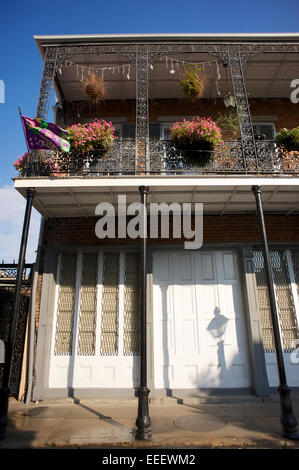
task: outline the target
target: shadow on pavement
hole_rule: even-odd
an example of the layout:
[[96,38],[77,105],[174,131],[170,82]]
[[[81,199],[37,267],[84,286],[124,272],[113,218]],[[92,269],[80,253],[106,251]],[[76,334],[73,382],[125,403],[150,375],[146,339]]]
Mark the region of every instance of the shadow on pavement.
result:
[[15,425],[15,419],[13,418],[8,420],[8,425],[6,430],[6,434],[4,439],[0,440],[0,449],[16,449],[31,448],[31,445],[35,438],[36,432],[32,430],[17,429]]
[[116,421],[111,417],[110,416],[106,416],[90,407],[80,402],[80,400],[72,395],[73,400],[74,404],[87,411],[99,417],[99,419],[105,421],[120,430],[126,432],[130,429],[132,433],[135,429],[131,430],[132,429]]

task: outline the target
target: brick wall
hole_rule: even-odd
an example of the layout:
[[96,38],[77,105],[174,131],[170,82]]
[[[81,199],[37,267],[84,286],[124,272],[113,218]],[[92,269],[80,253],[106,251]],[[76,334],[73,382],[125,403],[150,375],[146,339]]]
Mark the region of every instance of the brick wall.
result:
[[277,116],[277,122],[275,123],[277,133],[282,127],[290,128],[295,127],[299,125],[299,104],[294,104],[288,99],[251,99],[250,101],[249,99],[251,115],[256,116],[260,115],[273,116]]
[[[69,246],[96,246],[126,244],[135,244],[140,242],[129,239],[109,239],[101,240],[96,237],[95,232],[95,224],[99,218],[93,217],[91,218],[61,218],[49,219],[45,224],[43,242],[43,249],[47,246],[62,246],[66,248]],[[257,217],[253,215],[234,215],[214,216],[204,216],[204,230],[203,237],[204,243],[240,243],[244,242],[255,243],[260,243],[260,235]],[[269,242],[279,242],[294,243],[299,242],[299,216],[295,215],[286,216],[284,215],[265,215],[266,228]],[[42,284],[43,258],[43,250],[42,252],[38,280],[36,300],[36,328],[38,327],[40,308],[40,303]],[[176,243],[181,240],[176,239],[157,239],[148,241],[154,246],[157,243],[167,243],[171,242]]]
[[[66,116],[66,124],[71,124],[77,122],[83,122],[84,119],[122,117],[127,119],[127,122],[135,122],[136,112],[136,104],[135,100],[107,100],[97,104],[86,102],[79,102],[69,103]],[[150,100],[149,105],[149,118],[150,122],[157,122],[157,116],[188,116],[199,115],[216,119],[219,112],[223,113],[226,109],[222,99],[212,100],[201,99],[196,104],[186,100],[173,99],[175,100],[166,99],[162,100]],[[277,116],[276,129],[278,131],[283,127],[291,128],[299,125],[299,104],[292,104],[289,99],[249,99],[251,114],[254,116]],[[57,121],[60,125],[65,125],[62,114],[58,114]]]
[[[94,217],[90,218],[57,218],[48,220],[45,227],[44,242],[44,246],[63,246],[98,245],[118,243],[136,243],[136,240],[126,239],[107,239],[101,240],[96,237],[95,232],[95,225],[99,218]],[[234,215],[212,216],[204,216],[204,243],[229,242],[260,242],[260,237],[258,221],[256,215]],[[295,215],[286,216],[284,215],[265,215],[266,228],[269,242],[288,242],[292,243],[299,242],[299,216]],[[173,242],[178,242],[178,239],[152,239],[150,243]]]

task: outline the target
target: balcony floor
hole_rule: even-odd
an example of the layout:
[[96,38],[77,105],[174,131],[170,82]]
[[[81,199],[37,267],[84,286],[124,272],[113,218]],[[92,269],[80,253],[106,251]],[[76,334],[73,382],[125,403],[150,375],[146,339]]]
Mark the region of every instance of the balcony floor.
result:
[[90,217],[95,216],[95,207],[102,202],[108,202],[117,206],[118,195],[126,195],[127,204],[140,201],[139,186],[144,185],[150,188],[148,202],[183,203],[204,203],[204,214],[222,214],[256,213],[255,199],[251,190],[252,185],[261,185],[263,204],[265,213],[299,214],[299,177],[289,176],[212,176],[204,175],[195,177],[191,175],[167,176],[160,175],[158,176],[117,176],[52,178],[48,177],[28,178],[15,178],[14,187],[25,197],[27,188],[32,187],[37,191],[34,200],[34,207],[45,217]]

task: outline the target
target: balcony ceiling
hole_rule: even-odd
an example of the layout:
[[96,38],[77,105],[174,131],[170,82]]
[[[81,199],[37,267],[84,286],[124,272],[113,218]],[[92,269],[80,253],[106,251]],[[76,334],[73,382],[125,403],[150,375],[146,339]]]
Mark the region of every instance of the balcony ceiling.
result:
[[[136,72],[134,65],[130,65],[126,57],[113,54],[82,54],[72,58],[73,65],[68,64],[62,67],[57,76],[66,101],[77,101],[86,100],[82,84],[89,74],[89,69],[102,75],[101,69],[106,68],[103,72],[107,88],[107,99],[115,100],[124,99],[135,99],[136,93],[136,84],[135,80]],[[217,73],[216,58],[210,55],[186,53],[165,56],[158,59],[149,70],[149,99],[160,99],[183,98],[183,94],[177,85],[179,79],[183,72],[185,63],[199,63],[211,61],[210,65],[205,63],[204,70],[207,78],[207,82],[203,98],[217,98],[222,97],[229,91],[233,92],[229,69],[224,67],[218,60],[220,76],[220,80],[216,81]],[[299,78],[299,65],[298,54],[266,54],[255,55],[244,67],[244,72],[247,90],[250,98],[289,98],[291,90],[290,83],[294,78]]]
[[225,177],[221,178],[207,177],[159,177],[127,177],[75,178],[64,178],[15,179],[15,188],[25,197],[27,187],[33,187],[37,190],[33,205],[44,217],[91,217],[95,215],[95,206],[101,202],[117,203],[117,196],[126,194],[128,204],[141,201],[138,189],[140,184],[151,187],[147,202],[164,202],[168,203],[177,202],[198,202],[204,204],[204,213],[221,215],[225,214],[250,213],[256,213],[255,199],[251,190],[251,185],[261,185],[264,209],[266,213],[299,214],[299,178],[239,177]]

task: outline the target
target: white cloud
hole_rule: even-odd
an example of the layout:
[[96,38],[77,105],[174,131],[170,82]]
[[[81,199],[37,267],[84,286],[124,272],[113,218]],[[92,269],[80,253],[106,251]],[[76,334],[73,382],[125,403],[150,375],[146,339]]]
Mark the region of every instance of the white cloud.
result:
[[[7,186],[0,187],[0,263],[3,259],[5,263],[17,262],[18,260],[25,209],[26,201],[12,186],[5,185]],[[35,251],[37,248],[40,224],[40,214],[34,209],[32,210],[26,254],[26,262],[30,263],[35,261],[36,255]]]

